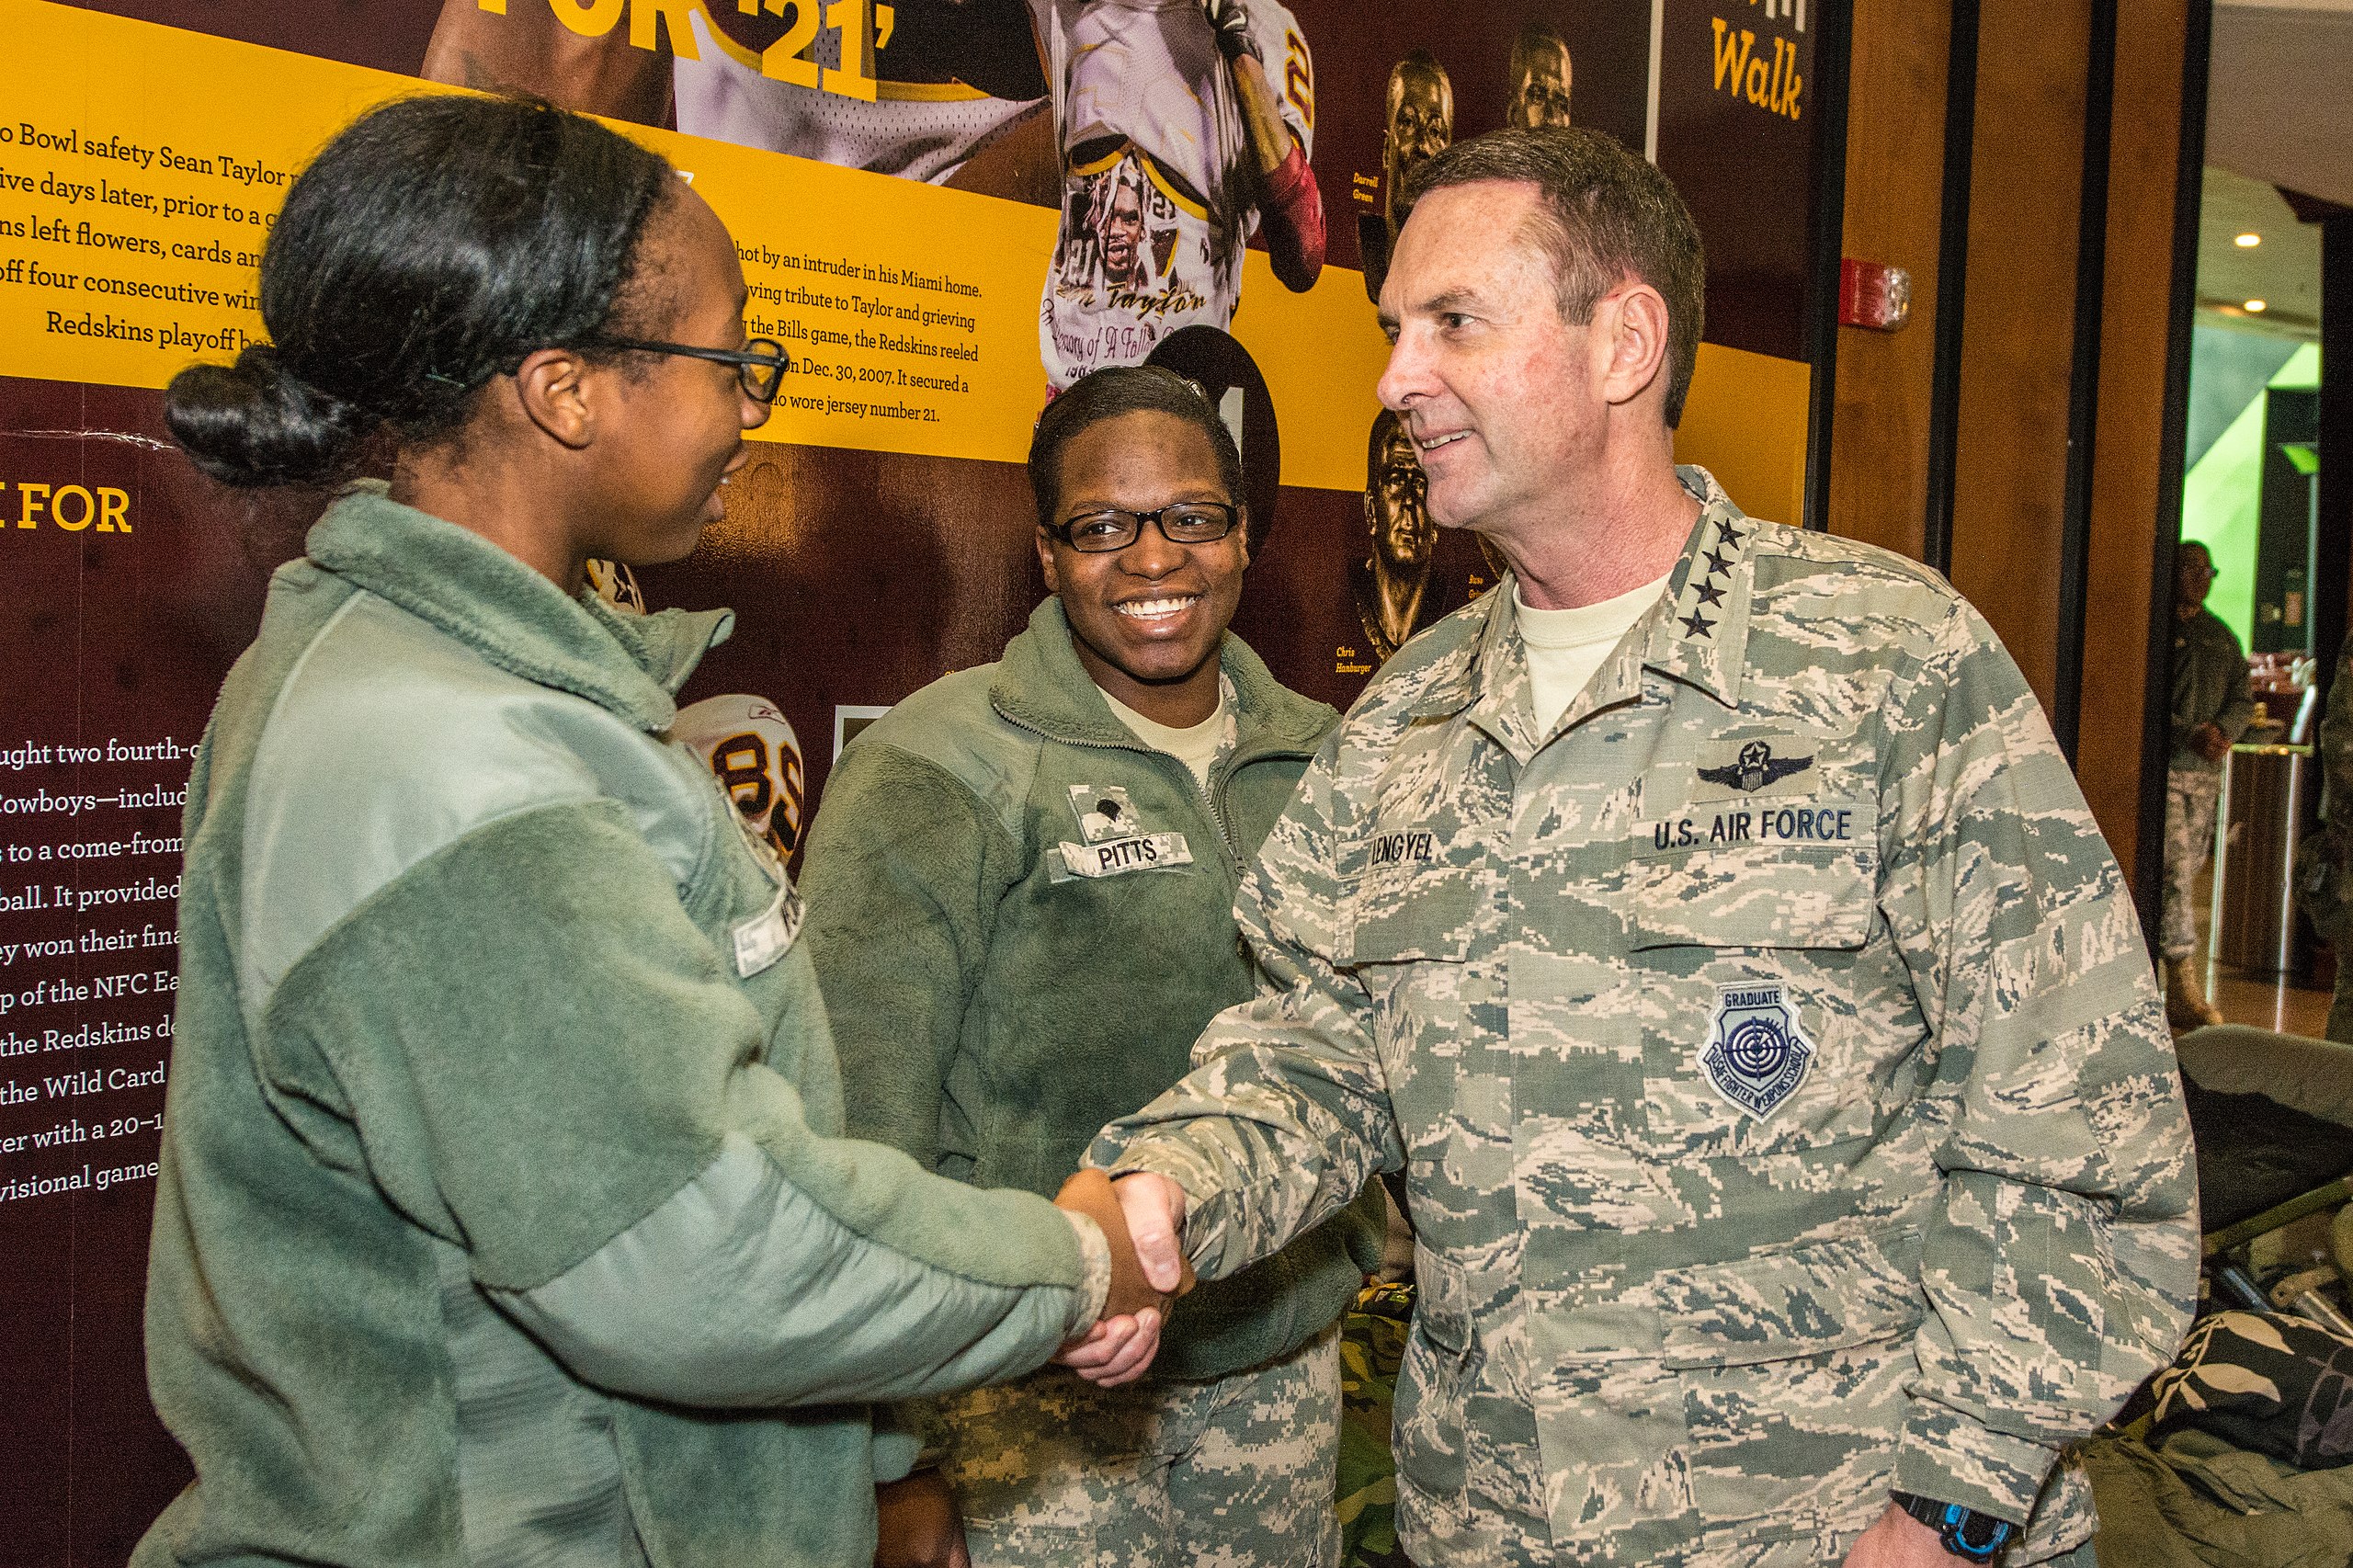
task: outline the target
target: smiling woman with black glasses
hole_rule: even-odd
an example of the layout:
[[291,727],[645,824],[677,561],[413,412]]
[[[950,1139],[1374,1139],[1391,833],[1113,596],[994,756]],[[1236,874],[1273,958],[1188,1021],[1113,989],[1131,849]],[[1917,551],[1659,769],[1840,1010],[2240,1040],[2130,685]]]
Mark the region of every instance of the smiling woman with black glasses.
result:
[[584,587],[586,562],[665,562],[693,549],[787,369],[780,346],[745,337],[745,285],[726,228],[663,161],[595,122],[538,104],[457,95],[390,104],[345,131],[293,185],[261,265],[260,307],[272,341],[175,379],[169,424],[199,468],[233,486],[335,485],[381,460],[391,479],[346,489],[273,582],[258,636],[227,680],[188,792],[182,957],[146,1317],[151,1389],[198,1475],[138,1546],[140,1568],[200,1562],[866,1567],[874,1561],[876,1486],[905,1472],[915,1444],[871,1406],[1028,1371],[1065,1344],[1107,1360],[1154,1339],[1157,1319],[1105,1180],[1074,1184],[1063,1209],[921,1173],[896,1152],[844,1139],[835,1057],[783,866],[669,730],[674,691],[733,621],[727,611],[622,615]]
[[[1232,913],[1237,886],[1337,714],[1284,687],[1230,630],[1251,557],[1233,436],[1199,388],[1162,367],[1097,369],[1051,402],[1037,424],[1029,462],[1046,598],[996,663],[936,681],[863,732],[835,766],[805,848],[810,944],[841,1047],[851,1128],[904,1147],[926,1167],[988,1187],[1054,1192],[1102,1124],[1149,1101],[1187,1072],[1192,1040],[1220,1009],[1254,994],[1253,971]],[[895,1488],[884,1522],[961,1507],[973,1568],[1324,1568],[1335,1560],[1339,1377],[1336,1322],[1381,1257],[1385,1224],[1378,1193],[1256,1267],[1176,1304],[1154,1377],[1134,1386],[1095,1387],[1056,1371],[938,1402],[929,1424],[943,1455],[938,1476]]]

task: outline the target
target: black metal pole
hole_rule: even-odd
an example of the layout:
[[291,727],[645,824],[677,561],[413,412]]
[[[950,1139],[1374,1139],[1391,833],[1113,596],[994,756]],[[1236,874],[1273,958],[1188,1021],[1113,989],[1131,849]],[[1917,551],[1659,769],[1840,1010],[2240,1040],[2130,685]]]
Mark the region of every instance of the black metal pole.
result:
[[1804,528],[1826,530],[1836,394],[1836,374],[1843,233],[1853,9],[1851,0],[1830,0],[1821,7],[1813,61],[1816,88],[1813,161],[1816,173],[1809,236],[1809,276],[1804,348],[1811,369],[1806,461],[1802,501]]
[[2153,953],[2162,909],[2166,770],[2169,755],[2175,550],[2181,524],[2192,333],[2196,299],[2199,233],[2212,22],[2212,0],[2190,0],[2188,7],[2174,211],[2174,240],[2163,420],[2161,427],[2149,600],[2140,780],[2132,886],[2136,908]]
[[1980,0],[1954,0],[1949,52],[1941,205],[1934,327],[1935,334],[1926,472],[1927,516],[1924,526],[1924,562],[1949,576],[1951,568],[1954,497],[1967,275],[1980,25]]

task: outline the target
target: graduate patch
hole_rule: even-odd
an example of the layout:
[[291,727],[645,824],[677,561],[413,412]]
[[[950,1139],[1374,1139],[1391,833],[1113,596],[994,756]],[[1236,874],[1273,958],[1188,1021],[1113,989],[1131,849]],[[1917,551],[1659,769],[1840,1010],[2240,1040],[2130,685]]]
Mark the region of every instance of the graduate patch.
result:
[[1699,1061],[1699,1068],[1719,1094],[1758,1121],[1768,1118],[1797,1090],[1810,1068],[1815,1049],[1803,1034],[1795,1007],[1787,998],[1785,986],[1776,982],[1722,987]]
[[1132,836],[1138,833],[1138,819],[1125,788],[1117,786],[1104,787],[1078,784],[1068,787],[1071,802],[1086,843],[1093,846]]

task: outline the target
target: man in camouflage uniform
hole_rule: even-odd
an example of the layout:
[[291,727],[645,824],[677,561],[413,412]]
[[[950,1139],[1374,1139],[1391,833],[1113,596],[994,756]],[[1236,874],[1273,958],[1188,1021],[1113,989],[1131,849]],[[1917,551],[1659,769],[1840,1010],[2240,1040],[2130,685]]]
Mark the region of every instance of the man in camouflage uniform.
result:
[[2212,850],[2217,804],[2229,752],[2253,719],[2248,662],[2234,634],[2203,604],[2216,575],[2210,550],[2199,541],[2186,540],[2177,545],[2164,869],[2165,882],[2158,947],[2164,963],[2168,1022],[2179,1029],[2222,1022],[2222,1016],[2204,996],[2194,973],[2196,881]]
[[[1892,1493],[1969,1509],[1968,1528],[2023,1527],[2004,1562],[2091,1561],[2092,1499],[2063,1448],[2095,1428],[2178,1345],[2194,1286],[2197,1244],[2189,1142],[2160,1001],[2128,893],[2027,686],[1985,622],[1930,571],[1861,544],[1747,519],[1703,471],[1673,467],[1670,434],[1695,358],[1701,275],[1697,233],[1664,176],[1590,132],[1539,130],[1464,142],[1426,166],[1381,302],[1396,347],[1380,392],[1415,434],[1440,522],[1478,528],[1513,562],[1514,578],[1403,649],[1325,745],[1239,897],[1262,994],[1211,1024],[1186,1080],[1098,1140],[1088,1159],[1113,1171],[1149,1273],[1173,1274],[1176,1238],[1207,1278],[1235,1269],[1347,1202],[1374,1171],[1404,1171],[1422,1292],[1395,1398],[1400,1535],[1417,1563],[1888,1568],[1956,1561]],[[1540,716],[1523,619],[1665,584],[1556,717]]]

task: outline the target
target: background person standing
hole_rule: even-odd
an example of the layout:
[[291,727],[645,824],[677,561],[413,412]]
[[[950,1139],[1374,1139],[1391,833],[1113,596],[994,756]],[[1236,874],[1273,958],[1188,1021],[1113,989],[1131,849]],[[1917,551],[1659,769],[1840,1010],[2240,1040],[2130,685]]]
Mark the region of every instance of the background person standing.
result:
[[2212,849],[2217,802],[2229,750],[2250,723],[2254,713],[2246,656],[2234,632],[2203,605],[2216,574],[2210,550],[2200,541],[2185,540],[2177,548],[2176,615],[2172,665],[2171,751],[2168,764],[2165,848],[2165,885],[2159,944],[2165,981],[2167,1022],[2177,1030],[2222,1022],[2222,1014],[2205,998],[2195,976],[2195,883]]

